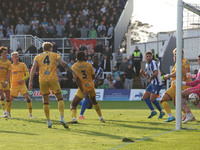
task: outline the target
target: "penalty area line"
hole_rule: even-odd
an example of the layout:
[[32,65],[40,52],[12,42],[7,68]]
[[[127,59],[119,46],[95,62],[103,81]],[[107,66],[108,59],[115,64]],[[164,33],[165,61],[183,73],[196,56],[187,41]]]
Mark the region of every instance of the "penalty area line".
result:
[[171,130],[173,131],[169,131],[157,134],[143,138],[139,139],[134,142],[129,142],[118,145],[115,147],[108,149],[109,150],[116,150],[126,146],[127,145],[133,144],[137,142],[143,141],[148,139],[162,135],[167,134],[178,130]]

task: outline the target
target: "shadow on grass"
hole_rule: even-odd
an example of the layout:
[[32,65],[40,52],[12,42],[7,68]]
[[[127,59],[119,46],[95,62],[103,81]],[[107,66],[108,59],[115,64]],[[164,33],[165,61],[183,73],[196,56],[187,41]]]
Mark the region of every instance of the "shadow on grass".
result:
[[0,133],[14,134],[18,134],[29,135],[37,135],[39,134],[29,133],[20,132],[12,131],[1,131],[0,129]]
[[[157,126],[164,125],[164,123],[150,122],[145,122],[131,121],[127,121],[111,120],[105,120],[107,121],[105,125],[108,124],[112,124],[120,127],[129,128],[143,129],[146,130],[144,129],[151,130],[158,130],[165,131],[169,131],[172,129],[161,128]],[[135,124],[139,123],[139,124],[143,123],[147,125],[148,126],[134,125],[126,124],[124,123],[128,123],[126,122]]]
[[[14,120],[23,121],[31,123],[45,124],[46,125],[47,124],[46,119],[32,119],[18,118],[11,118]],[[60,124],[59,120],[55,120],[51,119],[52,123],[52,125],[60,125]],[[77,123],[83,125],[86,123]]]
[[82,129],[78,130],[72,130],[72,129],[68,131],[73,132],[77,133],[75,132],[79,133],[93,136],[104,137],[108,137],[114,139],[121,139],[122,137],[123,136],[119,136],[106,133],[99,132],[95,131],[87,130],[80,130]]
[[129,121],[125,120],[127,121],[123,120],[115,120],[111,119],[113,120],[110,119],[105,121],[109,121],[122,123],[124,122],[125,123],[141,123],[155,125],[163,125],[164,123],[164,119],[160,120],[162,119],[159,120],[162,122],[157,122],[143,121],[144,120],[140,121]]

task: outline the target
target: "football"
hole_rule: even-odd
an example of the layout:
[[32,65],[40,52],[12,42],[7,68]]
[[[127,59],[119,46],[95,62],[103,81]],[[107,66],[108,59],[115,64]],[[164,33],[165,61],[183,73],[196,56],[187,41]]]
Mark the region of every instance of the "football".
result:
[[197,104],[199,101],[199,96],[195,93],[191,93],[189,96],[189,101],[195,104]]

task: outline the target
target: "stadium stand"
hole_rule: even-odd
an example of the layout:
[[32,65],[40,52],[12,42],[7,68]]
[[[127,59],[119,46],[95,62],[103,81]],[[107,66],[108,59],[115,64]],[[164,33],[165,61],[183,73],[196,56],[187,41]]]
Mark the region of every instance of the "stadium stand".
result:
[[[117,22],[126,3],[126,0],[76,0],[61,0],[55,1],[51,0],[47,1],[41,1],[37,0],[33,1],[23,0],[8,1],[4,0],[0,0],[1,4],[0,9],[0,28],[2,31],[0,35],[1,38],[9,38],[10,35],[18,34],[30,34],[35,35],[41,38],[65,37],[72,38],[78,38],[80,37],[85,38],[89,37],[89,33],[94,37],[99,37],[112,36],[113,30]],[[94,36],[96,30],[98,36]],[[94,27],[94,29],[91,28]]]

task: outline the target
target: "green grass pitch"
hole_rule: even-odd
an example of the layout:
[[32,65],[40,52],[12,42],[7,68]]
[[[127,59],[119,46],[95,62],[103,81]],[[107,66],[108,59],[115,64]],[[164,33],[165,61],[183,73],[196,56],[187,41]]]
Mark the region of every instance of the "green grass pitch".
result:
[[[158,115],[151,119],[146,119],[150,112],[146,105],[143,101],[139,102],[99,102],[102,109],[103,115],[107,123],[101,123],[94,109],[90,110],[86,110],[85,116],[87,120],[78,120],[80,124],[69,125],[69,129],[64,129],[59,123],[59,114],[56,101],[50,101],[50,114],[52,122],[52,129],[47,128],[46,122],[41,101],[33,101],[33,111],[34,119],[29,119],[28,114],[28,110],[25,102],[14,101],[11,112],[12,113],[13,119],[0,118],[0,150],[27,150],[31,149],[38,150],[60,150],[64,149],[71,150],[79,150],[83,149],[88,150],[113,150],[117,149],[128,150],[132,149],[136,150],[139,149],[143,150],[150,149],[173,149],[189,150],[187,149],[195,150],[199,149],[200,131],[200,121],[191,122],[182,126],[190,129],[184,130],[174,131],[176,122],[164,123],[168,115],[165,115],[163,119],[158,119]],[[66,101],[65,104],[65,121],[71,121],[70,102]],[[200,111],[192,106],[192,110],[197,120],[200,120]],[[130,138],[136,141],[134,142],[122,142],[122,137]],[[170,102],[173,114],[175,114],[174,106]],[[80,110],[80,106],[78,108],[77,115],[78,117]]]

